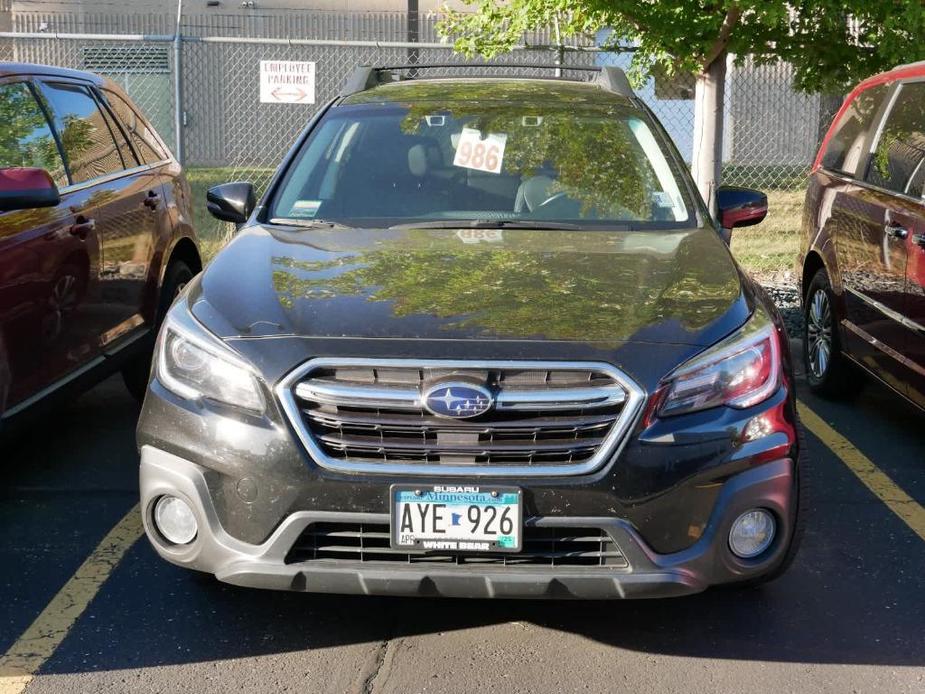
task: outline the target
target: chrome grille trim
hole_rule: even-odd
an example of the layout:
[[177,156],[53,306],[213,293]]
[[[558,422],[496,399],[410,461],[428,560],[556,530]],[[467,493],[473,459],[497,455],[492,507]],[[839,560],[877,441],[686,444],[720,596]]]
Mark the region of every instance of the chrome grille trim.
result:
[[[375,359],[317,358],[304,363],[285,376],[276,388],[276,394],[289,420],[312,459],[321,467],[339,472],[450,477],[554,477],[586,474],[596,471],[621,452],[627,434],[640,415],[647,393],[624,373],[612,365],[600,362]],[[512,386],[499,391],[495,410],[507,413],[581,410],[582,416],[573,417],[552,414],[535,420],[531,427],[519,422],[506,428],[503,424],[410,415],[421,410],[421,391],[404,383],[389,385],[366,383],[345,384],[321,378],[306,382],[311,373],[324,369],[426,370],[448,375],[457,371],[498,370],[507,372],[588,373],[607,381],[597,386],[562,386],[552,382],[546,387],[525,387],[512,377]],[[333,421],[349,420],[353,428],[370,427],[371,437],[350,437],[354,446],[342,446],[343,457],[328,455],[322,446],[338,446],[330,438],[322,443],[309,429],[307,421],[322,422],[327,415]],[[519,441],[521,451],[533,451],[530,464],[503,460],[508,454],[489,443],[468,440],[464,437],[488,429],[497,429],[500,436],[533,436],[535,442]],[[536,433],[573,432],[575,453],[589,456],[576,462],[543,463],[543,459],[560,451],[562,447],[546,446]],[[458,463],[430,460],[430,455],[443,447],[426,439],[436,434],[462,437],[445,455],[481,455],[493,452],[498,461]],[[385,410],[372,416],[354,412],[332,415],[303,407],[302,400],[334,406]],[[382,455],[385,449],[394,454],[425,455],[425,461],[409,462],[347,457],[348,448],[370,455]],[[400,441],[389,441],[387,445],[376,445],[384,428],[389,435],[399,436],[406,432],[417,440],[403,452]],[[607,421],[595,417],[595,409],[621,406],[620,412]],[[609,430],[600,431],[600,423],[612,421]],[[547,432],[540,432],[541,425],[550,427]],[[556,418],[564,420],[557,427]]]
[[[616,406],[626,401],[626,391],[621,387],[594,387],[590,388],[555,388],[520,390],[505,390],[498,394],[495,404],[495,410],[541,411]],[[296,385],[295,392],[296,397],[326,404],[359,407],[375,407],[385,409],[420,409],[423,405],[417,389],[390,387],[373,387],[362,385],[346,385],[316,380],[310,383],[303,382]]]

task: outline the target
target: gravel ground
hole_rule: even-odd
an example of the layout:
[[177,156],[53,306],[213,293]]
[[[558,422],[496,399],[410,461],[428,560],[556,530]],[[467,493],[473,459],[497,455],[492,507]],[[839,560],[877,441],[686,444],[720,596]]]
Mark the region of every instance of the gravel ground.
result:
[[751,273],[755,280],[763,286],[777,306],[783,317],[790,337],[799,337],[802,333],[803,319],[797,279],[792,271],[779,271],[770,273]]

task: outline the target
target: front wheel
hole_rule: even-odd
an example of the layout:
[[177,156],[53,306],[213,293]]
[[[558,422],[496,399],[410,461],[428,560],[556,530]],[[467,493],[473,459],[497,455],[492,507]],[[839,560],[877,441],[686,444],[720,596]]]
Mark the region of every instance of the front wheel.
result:
[[[179,294],[194,276],[192,271],[186,263],[178,260],[171,263],[167,270],[162,287],[154,329],[156,335],[170,306]],[[150,376],[151,364],[153,353],[153,340],[151,345],[124,365],[122,371],[123,380],[130,394],[140,403],[144,398]]]
[[803,349],[804,364],[807,382],[812,392],[829,397],[841,397],[849,394],[856,389],[860,379],[843,352],[834,306],[834,295],[826,270],[821,268],[814,276],[808,287],[804,304]]

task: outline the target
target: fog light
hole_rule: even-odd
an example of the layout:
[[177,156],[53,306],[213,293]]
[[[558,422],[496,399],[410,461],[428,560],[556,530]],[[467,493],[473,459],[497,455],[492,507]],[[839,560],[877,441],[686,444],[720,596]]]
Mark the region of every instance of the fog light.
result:
[[758,556],[768,548],[774,539],[776,528],[776,522],[774,516],[768,511],[761,509],[753,509],[739,516],[734,522],[729,534],[729,544],[732,552],[740,558],[749,559]]
[[181,499],[171,496],[162,496],[156,503],[154,509],[154,519],[157,530],[165,539],[174,544],[181,545],[188,544],[196,537],[198,526],[195,516],[189,505]]

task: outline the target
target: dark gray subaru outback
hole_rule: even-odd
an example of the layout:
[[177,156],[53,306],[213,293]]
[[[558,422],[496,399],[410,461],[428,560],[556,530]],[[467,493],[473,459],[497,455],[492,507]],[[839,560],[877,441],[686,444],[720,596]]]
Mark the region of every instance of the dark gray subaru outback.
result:
[[717,190],[718,222],[710,216],[664,131],[616,69],[599,70],[590,81],[486,77],[420,79],[429,69],[414,65],[414,76],[402,68],[360,69],[308,125],[258,204],[248,183],[227,183],[208,192],[213,215],[242,225],[238,234],[176,301],[165,322],[139,428],[142,509],[148,537],[164,559],[245,586],[318,592],[483,597],[654,597],[693,593],[715,584],[761,582],[783,573],[795,554],[801,523],[801,471],[790,357],[782,321],[764,293],[737,267],[727,247],[728,229],[761,221],[767,198],[745,188]]

